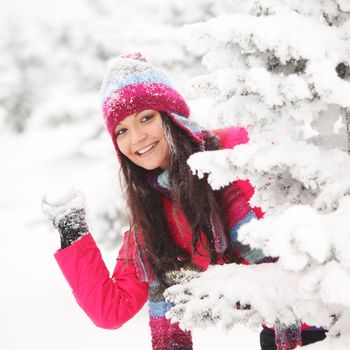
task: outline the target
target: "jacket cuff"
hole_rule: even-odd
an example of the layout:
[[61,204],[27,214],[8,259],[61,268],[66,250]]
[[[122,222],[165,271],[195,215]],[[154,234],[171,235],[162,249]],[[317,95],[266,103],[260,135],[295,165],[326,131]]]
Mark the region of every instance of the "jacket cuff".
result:
[[[90,233],[88,233],[67,247],[59,250],[54,255],[54,256],[62,272],[73,291],[85,283],[85,277],[90,275],[92,272],[95,276],[108,277],[108,271],[104,264],[99,248],[97,246],[95,241]],[[100,264],[96,264],[96,261],[100,261]],[[105,268],[101,268],[101,264],[103,264]]]

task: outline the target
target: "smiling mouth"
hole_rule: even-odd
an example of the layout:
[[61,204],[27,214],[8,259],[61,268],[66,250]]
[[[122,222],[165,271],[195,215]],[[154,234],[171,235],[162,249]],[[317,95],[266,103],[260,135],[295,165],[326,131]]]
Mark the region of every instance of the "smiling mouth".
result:
[[156,142],[152,144],[135,152],[138,156],[142,156],[146,154],[150,153],[150,151],[154,149],[158,143],[159,142]]

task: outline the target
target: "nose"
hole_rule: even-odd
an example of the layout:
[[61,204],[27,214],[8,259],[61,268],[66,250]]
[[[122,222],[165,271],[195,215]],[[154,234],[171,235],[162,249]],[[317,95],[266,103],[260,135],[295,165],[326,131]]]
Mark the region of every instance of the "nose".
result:
[[134,128],[130,129],[130,137],[131,145],[136,146],[142,142],[146,137],[146,135],[144,131],[141,130],[143,129],[137,128]]

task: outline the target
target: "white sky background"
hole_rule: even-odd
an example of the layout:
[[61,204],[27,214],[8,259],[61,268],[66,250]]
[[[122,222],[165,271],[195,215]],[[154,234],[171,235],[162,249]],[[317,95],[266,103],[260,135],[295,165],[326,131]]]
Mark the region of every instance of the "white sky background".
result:
[[[99,158],[90,157],[80,158],[75,155],[80,139],[86,137],[86,124],[64,125],[54,128],[36,128],[21,135],[3,134],[0,139],[1,178],[0,185],[0,221],[2,226],[0,252],[0,273],[1,277],[0,296],[0,349],[12,350],[29,349],[43,350],[68,349],[151,349],[147,312],[144,308],[133,320],[117,331],[102,330],[95,327],[79,308],[70,292],[69,288],[54,261],[53,254],[59,245],[58,234],[51,229],[41,211],[41,195],[48,189],[68,183],[78,183],[89,195],[91,207],[97,201],[102,203],[114,200],[108,197],[111,174],[106,174],[104,162],[114,163],[114,156],[109,139],[105,139],[107,154]],[[86,10],[82,1],[39,1],[1,0],[0,5],[1,18],[12,18],[17,22],[30,23],[39,19],[59,23],[83,17]],[[194,337],[195,349],[211,349],[215,346],[230,346],[247,349],[258,349],[258,334],[245,329],[237,329],[227,335],[215,330],[196,331]],[[112,268],[116,256],[117,246],[113,252],[101,246],[107,265]],[[97,199],[96,190],[101,194]]]

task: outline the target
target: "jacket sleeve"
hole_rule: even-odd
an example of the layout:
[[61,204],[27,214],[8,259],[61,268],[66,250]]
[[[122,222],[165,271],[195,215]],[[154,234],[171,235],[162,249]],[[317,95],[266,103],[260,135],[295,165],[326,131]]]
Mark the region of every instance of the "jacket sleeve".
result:
[[220,147],[222,149],[231,149],[240,144],[244,144],[248,142],[249,140],[249,136],[247,130],[243,127],[227,127],[229,128],[219,129],[213,130],[213,132],[217,137],[219,141]]
[[[73,291],[73,295],[80,306],[94,323],[98,327],[109,329],[115,329],[120,327],[131,318],[140,310],[147,300],[148,288],[148,284],[139,281],[136,272],[135,266],[132,259],[126,259],[126,252],[128,231],[124,236],[124,242],[119,252],[115,268],[111,277],[98,248],[91,234],[89,233],[66,248],[56,252],[55,258],[66,279]],[[131,246],[127,249],[134,249]],[[133,256],[133,254],[128,254],[128,256]]]

